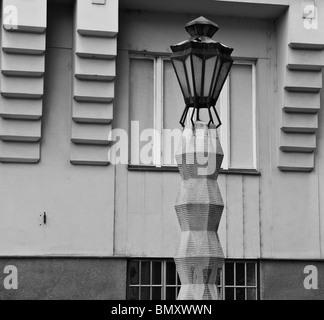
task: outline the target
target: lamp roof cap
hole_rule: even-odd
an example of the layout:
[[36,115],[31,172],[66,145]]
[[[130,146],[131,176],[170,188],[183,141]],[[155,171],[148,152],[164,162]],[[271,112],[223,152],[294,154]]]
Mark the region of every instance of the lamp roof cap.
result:
[[219,26],[215,23],[209,20],[202,16],[186,24],[185,28],[188,33],[193,37],[198,36],[202,36],[212,38],[217,31],[219,30]]

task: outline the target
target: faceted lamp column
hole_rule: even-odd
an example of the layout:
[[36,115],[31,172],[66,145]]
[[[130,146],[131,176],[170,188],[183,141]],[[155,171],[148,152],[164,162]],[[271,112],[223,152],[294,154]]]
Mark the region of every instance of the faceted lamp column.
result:
[[[186,25],[186,31],[192,36],[187,40],[171,46],[172,53],[171,59],[186,105],[179,123],[184,127],[181,143],[176,155],[178,165],[182,180],[175,207],[181,229],[181,241],[175,259],[182,286],[179,295],[178,300],[218,300],[220,297],[216,283],[219,274],[223,266],[224,256],[217,233],[224,206],[217,180],[224,156],[218,135],[217,128],[222,124],[215,106],[233,63],[232,53],[233,49],[211,39],[219,28],[217,24],[203,17],[199,17]],[[208,112],[209,122],[200,121],[200,114],[203,110]],[[218,123],[214,123],[213,111]]]
[[224,264],[224,256],[217,232],[224,206],[217,179],[223,159],[223,153],[215,124],[208,127],[208,123],[197,121],[194,127],[190,124],[184,129],[181,143],[177,152],[176,157],[182,181],[175,207],[181,230],[181,240],[176,254],[175,261],[182,286],[177,300],[219,300],[220,296],[216,283],[217,277]]

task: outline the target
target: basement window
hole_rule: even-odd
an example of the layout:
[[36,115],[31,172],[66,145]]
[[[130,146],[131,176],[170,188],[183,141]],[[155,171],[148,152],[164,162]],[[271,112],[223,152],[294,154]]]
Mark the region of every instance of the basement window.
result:
[[128,265],[127,280],[127,300],[176,300],[176,298],[180,289],[180,281],[176,271],[176,267],[173,260],[139,260],[135,259],[129,261]]
[[[175,263],[172,259],[164,260],[133,259],[128,261],[127,276],[127,300],[176,300],[181,287],[180,279],[177,274]],[[259,288],[258,263],[254,261],[245,261],[226,261],[221,275],[217,280],[217,286],[221,293],[221,300],[259,300]]]

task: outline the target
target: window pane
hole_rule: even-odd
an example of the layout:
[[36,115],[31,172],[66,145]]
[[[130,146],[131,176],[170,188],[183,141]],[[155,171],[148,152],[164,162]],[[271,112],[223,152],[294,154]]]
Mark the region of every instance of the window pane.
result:
[[128,287],[128,291],[127,298],[129,300],[139,300],[139,288],[137,287]]
[[180,120],[185,107],[184,100],[171,63],[169,60],[164,60],[163,67],[163,73],[164,77],[163,86],[163,128],[168,130],[164,131],[163,140],[163,165],[172,165],[176,164],[174,157],[175,157],[175,151],[178,146],[180,142],[181,136],[181,126],[179,123]]
[[153,262],[152,265],[152,284],[154,285],[158,285],[162,284],[161,273],[161,262]]
[[144,285],[149,285],[150,283],[150,262],[141,262],[141,284]]
[[129,267],[129,281],[131,285],[138,285],[139,283],[139,262],[137,261],[131,261]]
[[194,92],[193,79],[192,68],[191,63],[191,59],[189,55],[185,61],[186,68],[189,84],[190,88],[191,96],[194,96]]
[[162,299],[161,292],[162,292],[162,288],[160,287],[153,287],[152,290],[152,300],[160,300]]
[[217,286],[221,286],[222,284],[222,269],[219,269],[217,273],[216,284]]
[[215,56],[216,57],[212,57],[206,60],[205,71],[204,91],[204,96],[207,97],[208,95],[212,95],[211,89],[214,82],[212,83],[216,65],[217,61],[217,57]]
[[171,262],[167,262],[166,265],[166,284],[169,285],[176,285],[176,268],[175,263]]
[[219,63],[217,63],[217,67],[216,67],[218,76],[219,77],[215,78],[217,82],[216,81],[216,86],[213,95],[213,99],[218,99],[223,89],[224,83],[225,83],[227,78],[228,78],[229,71],[232,64],[232,62],[228,61],[227,62],[223,61],[221,62],[220,71],[219,68]]
[[142,287],[141,290],[141,300],[150,300],[150,287]]
[[245,286],[245,264],[243,263],[236,263],[236,285],[239,286]]
[[173,287],[167,287],[166,290],[166,300],[176,300],[176,294],[177,288]]
[[223,291],[222,287],[217,287],[218,299],[219,300],[223,300]]
[[230,166],[233,168],[253,168],[253,110],[252,106],[253,102],[252,95],[252,65],[236,65],[233,65],[230,77],[230,129],[231,135]]
[[257,293],[256,289],[254,289],[248,288],[247,291],[247,300],[257,300]]
[[[130,58],[130,117],[131,121],[138,121],[140,134],[146,129],[153,129],[154,103],[154,60],[148,59]],[[139,152],[148,142],[144,141],[145,142],[140,142],[139,149],[136,143],[131,143],[131,164],[150,164],[148,163],[142,163],[143,159],[140,159]]]
[[222,88],[223,87],[223,83],[226,73],[227,68],[226,67],[222,61],[222,59],[218,59],[215,71],[215,76],[213,77],[213,81],[212,88],[213,92],[212,93],[213,99],[218,99]]
[[239,301],[245,300],[245,288],[237,288],[236,291],[236,300],[240,300]]
[[255,286],[256,284],[256,279],[255,268],[255,264],[253,263],[248,263],[247,266],[247,286]]
[[230,301],[234,300],[234,288],[225,288],[225,300],[230,300]]
[[189,98],[190,96],[190,89],[188,86],[188,84],[185,71],[185,65],[183,61],[174,59],[173,62],[178,76],[180,81],[180,85],[182,86],[183,93],[186,98]]
[[225,284],[226,286],[230,285],[234,285],[234,264],[232,263],[226,263],[225,266]]
[[192,58],[194,70],[195,80],[196,88],[196,92],[198,96],[201,96],[203,92],[202,91],[202,80],[203,60],[198,57],[194,55],[193,54]]

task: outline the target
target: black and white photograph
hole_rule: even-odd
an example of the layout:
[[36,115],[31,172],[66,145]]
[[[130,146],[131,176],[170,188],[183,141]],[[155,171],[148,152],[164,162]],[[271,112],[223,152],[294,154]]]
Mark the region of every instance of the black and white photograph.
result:
[[105,303],[105,316],[112,317],[152,318],[177,315],[214,317],[224,301],[324,300],[324,114],[321,107],[324,102],[323,78],[324,56],[324,0],[0,0],[0,300],[51,300],[101,301]]

